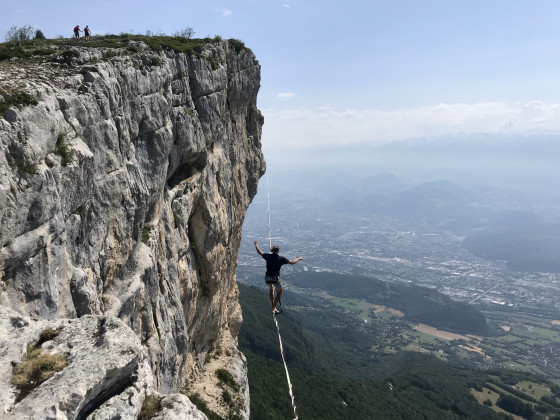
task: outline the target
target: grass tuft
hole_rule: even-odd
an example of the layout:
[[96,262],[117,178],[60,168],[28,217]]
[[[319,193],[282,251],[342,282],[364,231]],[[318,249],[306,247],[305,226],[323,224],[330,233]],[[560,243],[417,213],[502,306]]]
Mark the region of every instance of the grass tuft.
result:
[[66,167],[67,166],[72,163],[75,151],[71,149],[68,145],[66,141],[67,137],[65,133],[59,133],[57,139],[55,153],[61,157],[62,162],[62,166]]
[[160,66],[161,64],[161,59],[157,56],[151,56],[150,58],[152,67],[153,66]]
[[216,370],[216,377],[217,375],[219,381],[224,384],[235,390],[238,390],[238,386],[230,372],[225,369],[221,368]]
[[196,114],[195,110],[192,109],[187,107],[184,107],[183,109],[185,113],[186,114],[190,116],[193,120],[196,118]]
[[36,348],[40,347],[43,343],[47,342],[52,340],[59,335],[62,330],[62,327],[57,329],[45,328],[45,329],[41,331],[38,342],[35,345]]
[[26,179],[30,176],[36,174],[38,171],[38,166],[30,161],[23,152],[23,151],[13,146],[8,146],[8,151],[6,152],[6,156],[9,166],[13,168],[18,174],[21,178]]
[[218,69],[219,69],[219,64],[217,60],[216,60],[212,57],[208,57],[208,60],[210,64],[211,69],[214,71]]
[[139,414],[137,420],[149,420],[151,419],[162,410],[162,406],[161,402],[164,397],[159,397],[155,395],[148,395],[144,400]]
[[147,244],[149,239],[151,230],[151,226],[149,225],[144,225],[142,230],[141,241],[145,244]]
[[196,406],[198,410],[202,412],[207,416],[209,420],[224,420],[223,418],[209,408],[206,402],[202,399],[198,393],[195,393],[188,396],[192,403]]
[[2,101],[0,103],[0,114],[1,114],[12,106],[22,106],[37,105],[39,101],[31,95],[23,91],[19,92],[10,92],[0,91],[0,96],[2,97]]
[[13,368],[13,375],[11,379],[11,383],[16,386],[19,392],[16,398],[16,402],[20,402],[34,389],[58,372],[64,369],[69,364],[66,356],[58,354],[52,354],[44,353],[40,347],[28,345],[27,349],[27,353],[23,360]]

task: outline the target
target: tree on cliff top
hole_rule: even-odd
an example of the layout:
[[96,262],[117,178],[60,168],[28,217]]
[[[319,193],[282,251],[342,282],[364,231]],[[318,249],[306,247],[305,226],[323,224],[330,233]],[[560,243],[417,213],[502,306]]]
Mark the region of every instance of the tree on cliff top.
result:
[[193,28],[192,27],[188,27],[186,28],[182,28],[179,30],[173,33],[173,36],[177,37],[181,37],[187,39],[192,39],[194,36],[195,32]]
[[36,29],[29,25],[25,25],[21,27],[12,26],[6,34],[5,38],[6,42],[13,43],[20,43],[24,41],[31,40],[34,34],[34,39],[46,39],[43,33],[40,29]]

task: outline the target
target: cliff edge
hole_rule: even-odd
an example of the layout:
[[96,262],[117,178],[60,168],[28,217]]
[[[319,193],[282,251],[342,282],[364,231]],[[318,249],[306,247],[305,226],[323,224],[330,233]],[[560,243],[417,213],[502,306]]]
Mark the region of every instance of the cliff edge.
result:
[[[140,41],[127,41],[119,48],[54,45],[46,57],[0,61],[0,411],[8,418],[136,418],[149,399],[163,418],[206,418],[187,399],[200,401],[223,418],[249,418],[249,401],[245,359],[237,349],[237,335],[242,321],[235,276],[243,219],[265,169],[260,142],[263,119],[255,104],[260,82],[260,67],[252,52],[236,43],[214,39],[184,53],[168,49],[154,50]],[[68,365],[25,393],[13,380],[14,372],[33,352],[64,357]]]

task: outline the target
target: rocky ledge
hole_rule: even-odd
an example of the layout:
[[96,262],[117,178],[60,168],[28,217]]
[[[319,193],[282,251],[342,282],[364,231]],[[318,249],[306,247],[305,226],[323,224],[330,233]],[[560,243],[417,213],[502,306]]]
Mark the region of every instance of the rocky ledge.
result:
[[[263,119],[255,104],[260,82],[260,67],[251,51],[230,42],[216,40],[185,54],[165,49],[155,52],[140,41],[118,48],[63,46],[52,47],[52,58],[0,61],[0,409],[7,418],[134,419],[152,403],[154,418],[206,418],[191,402],[196,402],[224,418],[249,418],[249,400],[245,358],[237,349],[237,336],[242,319],[235,276],[243,219],[265,168],[260,141]],[[24,393],[14,375],[31,354],[54,355],[63,361],[59,370]]]

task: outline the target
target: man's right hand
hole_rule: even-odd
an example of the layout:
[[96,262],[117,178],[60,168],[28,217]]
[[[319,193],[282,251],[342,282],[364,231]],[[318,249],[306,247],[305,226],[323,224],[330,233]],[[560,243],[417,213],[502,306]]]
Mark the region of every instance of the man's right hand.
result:
[[254,242],[256,251],[258,254],[262,256],[263,254],[263,253],[260,249],[258,245],[258,240],[255,240]]

